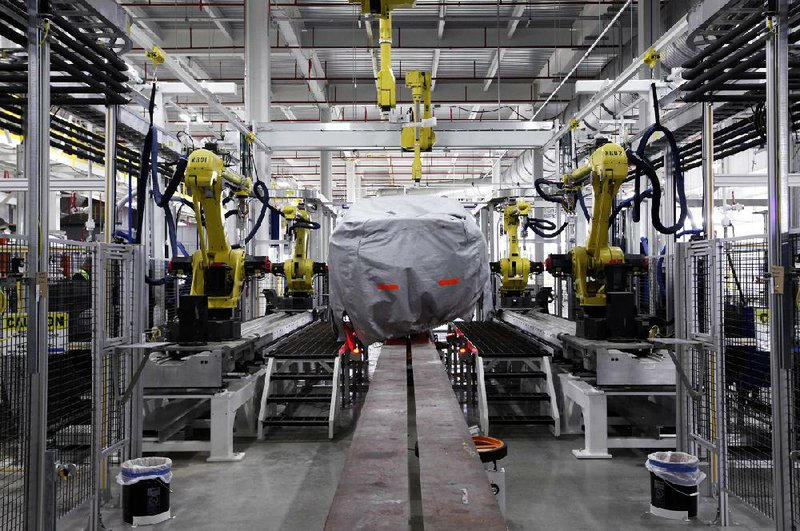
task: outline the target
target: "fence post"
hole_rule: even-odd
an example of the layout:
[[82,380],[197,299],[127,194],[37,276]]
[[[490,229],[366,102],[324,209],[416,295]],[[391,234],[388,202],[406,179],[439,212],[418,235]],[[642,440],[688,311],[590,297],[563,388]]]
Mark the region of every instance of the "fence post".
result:
[[96,531],[100,529],[100,516],[102,481],[101,470],[103,462],[102,456],[104,436],[103,423],[104,406],[103,385],[104,373],[103,360],[105,344],[106,288],[106,261],[105,244],[98,244],[94,249],[94,260],[93,269],[96,273],[92,275],[94,301],[93,310],[92,371],[92,402],[93,406],[92,425],[92,461],[91,465],[92,483],[88,531]]
[[26,230],[28,238],[27,269],[28,280],[27,311],[27,373],[29,377],[29,412],[28,451],[25,470],[26,529],[33,531],[45,529],[46,496],[45,489],[45,474],[53,472],[46,470],[45,455],[47,447],[48,341],[47,319],[48,313],[48,269],[49,261],[48,238],[50,96],[50,49],[45,15],[38,10],[47,4],[38,0],[28,0],[27,52],[28,56],[28,102],[24,124],[25,156],[25,171],[28,181]]
[[790,30],[788,15],[788,0],[770,0],[767,14],[770,30],[766,45],[767,95],[767,136],[769,213],[767,226],[768,264],[770,294],[769,298],[772,405],[772,427],[773,485],[775,509],[775,524],[778,529],[788,529],[792,526],[789,448],[788,373],[790,361],[790,353],[784,328],[785,320],[788,316],[784,315],[784,290],[787,285],[785,271],[781,250],[781,235],[788,227],[788,165],[790,161],[789,153],[788,34]]

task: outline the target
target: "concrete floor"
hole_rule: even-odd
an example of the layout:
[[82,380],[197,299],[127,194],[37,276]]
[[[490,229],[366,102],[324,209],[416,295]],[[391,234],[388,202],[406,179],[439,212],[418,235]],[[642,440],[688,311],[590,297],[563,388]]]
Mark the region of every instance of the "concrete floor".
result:
[[[327,440],[327,430],[318,428],[280,429],[269,434],[266,441],[238,440],[237,449],[247,454],[243,461],[234,463],[206,463],[202,454],[172,454],[174,472],[171,501],[174,518],[152,529],[176,531],[220,530],[313,531],[322,529],[344,465],[354,426],[352,409],[343,414],[342,425],[333,441]],[[649,474],[644,465],[648,451],[640,450],[612,450],[613,460],[576,460],[570,450],[582,447],[582,437],[563,437],[556,440],[547,429],[508,428],[491,434],[505,440],[509,448],[508,456],[499,463],[506,469],[507,519],[509,530],[565,530],[576,531],[678,529],[689,527],[717,528],[707,524],[714,518],[715,504],[711,501],[701,502],[699,518],[692,522],[670,521],[649,515]],[[774,530],[770,521],[732,499],[732,530]],[[122,521],[122,509],[106,506],[102,516],[108,529],[123,530],[130,527]],[[84,526],[66,518],[60,522],[59,530],[82,530]],[[373,372],[378,356],[371,354],[369,373]],[[413,459],[413,446],[410,442],[410,454]]]
[[[353,429],[345,427],[334,441],[328,441],[321,430],[282,430],[267,441],[241,441],[238,448],[248,453],[243,462],[207,464],[202,455],[175,454],[172,502],[174,519],[154,528],[168,530],[238,530],[305,531],[322,529],[344,463]],[[507,519],[510,530],[604,530],[673,529],[706,526],[714,506],[702,504],[700,520],[690,523],[665,520],[647,515],[649,500],[649,475],[644,466],[645,451],[614,451],[614,459],[602,461],[578,461],[569,451],[583,442],[578,438],[555,440],[549,432],[515,428],[495,435],[504,438],[509,446],[509,456],[501,462],[507,472]],[[773,525],[738,505],[733,514],[734,530],[772,529]],[[104,513],[104,522],[110,528],[119,530],[129,527],[121,521],[121,510],[108,508]]]

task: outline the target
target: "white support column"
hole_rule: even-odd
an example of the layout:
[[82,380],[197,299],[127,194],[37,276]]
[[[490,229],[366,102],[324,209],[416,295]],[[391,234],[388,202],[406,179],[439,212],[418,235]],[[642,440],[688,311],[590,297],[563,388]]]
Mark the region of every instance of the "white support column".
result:
[[[146,241],[149,248],[149,257],[153,259],[156,266],[162,264],[167,255],[168,241],[168,237],[166,225],[166,216],[164,210],[156,205],[151,191],[147,192],[147,205],[143,208],[149,214],[147,218],[150,223],[150,238]],[[166,130],[166,114],[164,100],[164,96],[162,92],[156,91],[153,119],[154,125]],[[163,186],[160,179],[158,183],[159,188],[163,191]],[[156,278],[160,275],[160,271],[155,270]],[[140,205],[136,208],[142,208]]]
[[713,103],[709,102],[703,104],[702,125],[702,169],[704,190],[703,191],[704,204],[703,211],[703,221],[706,239],[712,240],[714,237],[713,216],[714,210],[714,178],[713,155],[714,132],[713,111]]
[[52,206],[49,210],[49,214],[48,233],[52,233],[61,230],[61,226],[60,221],[61,217],[60,206],[61,192],[50,192],[50,197],[49,201]]
[[357,162],[355,158],[348,158],[346,161],[346,199],[348,203],[352,204],[360,198],[361,194],[361,180],[359,175],[358,175],[356,166]]
[[[662,34],[660,11],[660,0],[639,0],[637,16],[638,30],[638,48],[640,54],[644,54]],[[643,97],[639,107],[639,131],[653,123],[653,106],[652,97]],[[656,65],[656,69],[651,69],[646,65],[642,65],[639,76],[642,79],[658,79],[660,75],[660,65]]]
[[[245,95],[247,124],[252,125],[257,122],[270,122],[271,68],[271,27],[269,17],[269,3],[263,0],[245,0]],[[269,186],[271,178],[271,153],[261,148],[254,143],[253,147],[255,164],[254,173]],[[267,255],[268,247],[261,242],[269,240],[269,219],[266,217],[255,237],[254,254],[259,255]]]
[[[332,174],[331,170],[332,162],[332,154],[331,150],[322,150],[320,153],[320,187],[321,193],[327,200],[332,201]],[[330,107],[320,107],[320,117],[322,122],[327,123],[331,122],[331,111]]]
[[536,179],[543,177],[543,172],[544,152],[543,148],[534,148],[532,151],[533,169],[533,173],[531,183],[526,183],[532,185]]

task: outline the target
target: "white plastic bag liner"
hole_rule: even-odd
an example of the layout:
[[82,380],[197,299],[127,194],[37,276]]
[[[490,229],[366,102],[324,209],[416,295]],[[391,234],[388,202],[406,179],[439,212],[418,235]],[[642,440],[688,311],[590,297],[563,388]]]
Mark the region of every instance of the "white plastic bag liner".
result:
[[122,463],[120,471],[116,478],[117,483],[121,485],[132,485],[143,480],[159,478],[168,484],[171,482],[172,476],[171,468],[172,463],[171,459],[163,457],[143,457],[126,461]]
[[341,330],[342,315],[346,312],[359,339],[366,344],[426,331],[457,318],[471,319],[475,306],[483,296],[486,305],[491,305],[490,275],[486,242],[472,216],[456,201],[448,198],[415,196],[411,197],[382,197],[359,200],[345,214],[331,235],[328,260],[330,280],[330,303],[334,320]]
[[660,478],[672,484],[688,487],[699,485],[707,475],[698,469],[698,458],[687,453],[666,451],[667,452],[656,452],[649,454],[645,464],[646,468]]

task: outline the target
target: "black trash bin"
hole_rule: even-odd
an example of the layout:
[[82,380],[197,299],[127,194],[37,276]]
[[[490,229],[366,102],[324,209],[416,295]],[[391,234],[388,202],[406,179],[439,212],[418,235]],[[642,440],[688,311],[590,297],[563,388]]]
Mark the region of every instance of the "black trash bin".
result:
[[159,457],[146,457],[127,461],[122,464],[120,472],[117,477],[117,482],[122,485],[123,520],[127,523],[133,525],[153,525],[167,520],[171,517],[170,500],[170,485],[172,476],[171,467],[172,463],[169,458]]
[[681,452],[654,452],[648,456],[646,467],[650,472],[651,499],[650,512],[655,515],[673,519],[682,519],[693,518],[697,516],[698,501],[698,485],[705,479],[705,474],[699,470],[697,457]]

